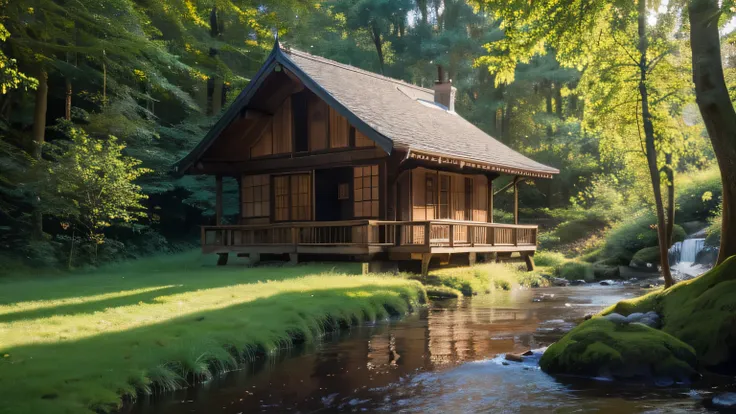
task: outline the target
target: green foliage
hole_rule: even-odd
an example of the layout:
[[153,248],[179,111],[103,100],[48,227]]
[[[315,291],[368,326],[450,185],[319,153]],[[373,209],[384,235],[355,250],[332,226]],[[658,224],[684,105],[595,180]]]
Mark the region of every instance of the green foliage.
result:
[[534,257],[535,263],[537,266],[544,267],[557,267],[568,261],[562,253],[550,251],[546,251],[542,250],[537,252]]
[[711,218],[714,212],[718,211],[721,203],[722,186],[720,172],[717,168],[710,168],[705,170],[693,172],[683,176],[682,183],[678,188],[676,200],[677,204],[677,218],[680,222],[697,221],[705,221]]
[[15,413],[94,413],[115,411],[120,408],[123,397],[132,397],[136,394],[180,389],[250,361],[257,351],[273,356],[297,337],[310,341],[339,326],[404,313],[426,301],[425,291],[419,283],[399,278],[376,275],[357,276],[358,269],[354,264],[336,267],[320,265],[244,269],[238,266],[216,267],[214,257],[203,258],[198,251],[102,267],[89,273],[78,273],[64,277],[16,275],[0,281],[0,327],[3,333],[0,349],[0,398],[3,410]]
[[[653,247],[658,245],[657,235],[655,223],[656,221],[651,213],[647,214],[641,214],[624,221],[613,227],[606,237],[603,255],[607,258],[617,261],[618,264],[627,265],[633,258],[635,253],[647,247]],[[680,225],[674,225],[673,242],[685,240],[686,234]]]
[[719,247],[721,242],[722,220],[722,213],[719,213],[718,215],[712,218],[708,227],[706,236],[705,245],[712,247]]
[[429,286],[444,286],[461,292],[465,296],[471,296],[491,292],[495,290],[510,290],[518,286],[533,287],[547,286],[547,281],[537,274],[522,271],[510,265],[492,263],[494,264],[481,264],[471,267],[461,267],[435,270],[425,279],[418,279]]
[[431,299],[435,299],[439,300],[444,299],[455,299],[463,297],[463,293],[460,291],[447,286],[441,285],[428,285],[426,289],[427,296]]
[[587,282],[591,282],[596,279],[593,270],[593,266],[588,263],[571,261],[563,264],[555,269],[555,273],[557,276],[571,281],[576,280],[584,280]]
[[111,136],[104,140],[98,140],[90,137],[83,130],[73,127],[63,128],[70,141],[57,141],[51,151],[54,161],[50,169],[50,177],[59,200],[69,207],[64,215],[84,228],[91,238],[99,243],[102,241],[101,230],[110,226],[114,222],[129,224],[147,215],[140,202],[148,197],[141,193],[141,187],[133,182],[149,170],[139,167],[141,161],[121,155],[125,146],[118,143],[117,139]]
[[640,266],[647,264],[651,264],[658,265],[660,262],[660,252],[658,246],[653,246],[651,247],[647,247],[640,250],[635,253],[632,259],[632,262]]

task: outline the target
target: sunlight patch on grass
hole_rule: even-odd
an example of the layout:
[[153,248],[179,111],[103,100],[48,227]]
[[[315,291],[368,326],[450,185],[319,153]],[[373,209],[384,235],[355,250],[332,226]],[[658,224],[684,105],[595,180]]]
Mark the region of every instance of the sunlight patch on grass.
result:
[[258,353],[272,354],[291,344],[293,338],[310,341],[341,324],[380,318],[403,313],[426,300],[426,293],[418,282],[396,277],[351,274],[359,267],[320,265],[248,268],[235,266],[220,268],[208,264],[197,266],[187,259],[177,268],[170,258],[161,258],[150,267],[147,261],[60,278],[15,279],[0,282],[0,291],[5,291],[0,321],[0,412],[24,413],[85,412],[111,411],[120,405],[121,396],[170,390],[205,380],[221,372],[230,370]]

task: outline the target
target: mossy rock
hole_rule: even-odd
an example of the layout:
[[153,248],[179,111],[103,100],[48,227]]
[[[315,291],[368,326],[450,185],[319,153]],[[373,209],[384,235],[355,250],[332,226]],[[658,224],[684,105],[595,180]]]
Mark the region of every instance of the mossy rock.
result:
[[687,382],[698,376],[696,369],[697,359],[694,349],[685,343],[666,333],[639,323],[625,324],[618,324],[600,317],[596,317],[581,324],[560,340],[549,347],[540,360],[541,369],[550,374],[563,374],[651,382],[664,378],[682,382]]
[[611,266],[601,265],[595,264],[597,265],[593,265],[593,270],[596,281],[597,280],[621,279],[621,273],[618,266]]
[[719,372],[736,374],[736,293],[736,256],[733,256],[720,265],[697,278],[679,283],[668,289],[655,291],[639,298],[622,301],[604,310],[601,314],[617,313],[628,315],[635,312],[645,312],[653,310],[662,315],[664,323],[662,327],[663,331],[681,340],[694,348],[698,356],[699,363],[705,368]]
[[649,263],[656,265],[660,264],[660,258],[661,258],[658,245],[653,247],[647,247],[640,250],[635,253],[632,259],[632,264],[636,267],[646,267],[646,264]]

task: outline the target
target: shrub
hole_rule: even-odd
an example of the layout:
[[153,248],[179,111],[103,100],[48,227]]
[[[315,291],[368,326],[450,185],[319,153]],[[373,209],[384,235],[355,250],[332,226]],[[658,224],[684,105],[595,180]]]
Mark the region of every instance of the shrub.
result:
[[598,217],[593,216],[566,222],[557,227],[555,233],[562,243],[571,243],[588,237],[606,226],[607,222]]
[[[650,212],[633,218],[620,223],[611,230],[607,236],[604,248],[603,256],[610,258],[612,262],[624,265],[629,264],[633,258],[635,253],[647,247],[654,247],[658,245],[658,241],[656,227],[656,220]],[[675,225],[674,230],[673,241],[682,241],[687,236],[684,230],[680,225]]]
[[722,187],[720,173],[717,168],[712,168],[707,170],[699,171],[683,176],[682,183],[676,191],[677,210],[677,218],[679,222],[698,221],[707,221],[719,207],[721,203],[722,193]]
[[652,247],[647,247],[636,252],[632,258],[632,262],[639,266],[644,266],[648,263],[655,264],[659,264],[661,259],[658,245]]
[[720,247],[721,238],[722,218],[722,214],[719,213],[718,215],[710,220],[710,224],[706,232],[706,236],[705,245],[712,247]]
[[544,267],[557,267],[566,262],[567,260],[563,254],[558,252],[546,251],[540,251],[535,254],[534,259],[537,266]]
[[595,280],[593,269],[593,266],[587,263],[577,262],[568,262],[557,268],[555,272],[557,276],[570,280],[584,280],[588,282]]

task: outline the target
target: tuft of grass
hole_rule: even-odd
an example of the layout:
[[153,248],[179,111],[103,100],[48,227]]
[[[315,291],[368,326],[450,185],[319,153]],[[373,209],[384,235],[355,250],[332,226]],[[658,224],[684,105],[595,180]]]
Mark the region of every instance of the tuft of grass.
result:
[[462,298],[463,296],[462,292],[458,290],[446,286],[440,285],[436,285],[432,286],[428,286],[426,289],[427,295],[430,299],[449,299]]
[[523,271],[510,264],[485,263],[469,267],[462,267],[434,270],[423,282],[430,286],[443,286],[460,291],[465,297],[484,293],[489,293],[495,290],[510,290],[517,287],[531,287],[548,286],[548,281],[537,273]]
[[359,275],[359,267],[353,264],[337,266],[314,264],[300,266],[247,268],[239,266],[216,267],[213,258],[203,258],[196,252],[120,264],[89,272],[57,277],[53,275],[16,277],[0,282],[0,413],[110,412],[119,407],[122,397],[173,390],[205,380],[236,367],[254,355],[274,353],[297,342],[315,340],[328,329],[362,320],[385,318],[392,314],[402,314],[426,300],[424,288],[416,281],[381,275]]
[[555,269],[555,273],[560,277],[569,280],[584,280],[588,282],[594,281],[595,277],[592,264],[587,263],[570,261]]
[[535,253],[534,258],[536,265],[542,267],[557,267],[563,264],[569,260],[563,254],[559,252],[549,251],[539,251]]

